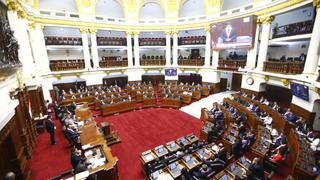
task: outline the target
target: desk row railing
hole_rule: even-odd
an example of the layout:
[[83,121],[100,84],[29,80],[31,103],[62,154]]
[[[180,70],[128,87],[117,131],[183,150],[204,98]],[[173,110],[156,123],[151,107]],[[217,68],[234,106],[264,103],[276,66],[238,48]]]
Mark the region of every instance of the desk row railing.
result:
[[223,59],[219,60],[218,65],[218,69],[221,70],[232,70],[234,71],[239,69],[240,68],[244,68],[246,64],[246,60],[221,60]]
[[303,72],[304,66],[304,62],[294,62],[296,61],[290,62],[285,62],[269,61],[265,61],[264,64],[263,71],[268,72],[284,74],[300,74]]

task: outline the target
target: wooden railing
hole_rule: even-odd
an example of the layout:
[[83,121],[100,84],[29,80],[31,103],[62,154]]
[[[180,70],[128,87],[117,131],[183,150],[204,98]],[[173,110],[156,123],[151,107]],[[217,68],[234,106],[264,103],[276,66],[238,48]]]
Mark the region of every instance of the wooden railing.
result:
[[276,26],[273,30],[273,38],[277,38],[282,37],[295,35],[304,34],[312,33],[313,25],[314,24],[313,20],[309,20],[311,21],[300,22],[286,25],[277,27]]
[[201,44],[205,44],[206,42],[206,36],[190,36],[186,37],[182,37],[178,38],[178,44],[181,45],[188,45]]
[[166,44],[166,38],[139,38],[139,45],[142,46],[165,46]]
[[143,59],[145,60],[141,60],[140,63],[141,66],[162,66],[166,64],[166,60],[164,59]]
[[265,61],[264,64],[263,71],[276,73],[285,74],[301,74],[303,71],[304,66],[304,62],[294,62],[296,61],[290,62],[285,62],[269,61]]
[[69,45],[67,46],[71,45],[73,46],[76,45],[78,46],[82,45],[82,41],[81,37],[61,37],[51,36],[47,36],[46,38],[45,36],[45,41],[46,45]]
[[126,46],[127,40],[126,42],[126,38],[120,37],[97,37],[97,45],[102,46]]
[[128,61],[126,60],[116,61],[118,60],[109,60],[105,61],[100,61],[99,64],[100,67],[103,68],[119,67],[127,67],[128,65]]
[[234,71],[239,69],[240,67],[243,68],[244,68],[246,64],[246,60],[232,60],[228,59],[230,60],[219,60],[218,65],[218,69],[221,70],[230,70]]
[[185,59],[181,60],[178,60],[178,65],[183,66],[203,66],[204,64],[204,60],[200,59]]
[[51,60],[50,63],[50,67],[51,71],[59,71],[76,70],[81,70],[85,68],[85,64],[83,59],[78,59],[76,60]]

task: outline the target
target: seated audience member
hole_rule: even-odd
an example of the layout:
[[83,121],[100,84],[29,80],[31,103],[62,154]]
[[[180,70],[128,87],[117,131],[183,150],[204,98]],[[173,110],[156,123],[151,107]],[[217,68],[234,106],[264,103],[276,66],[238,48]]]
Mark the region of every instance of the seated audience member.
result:
[[273,119],[269,114],[265,117],[260,119],[264,120],[263,121],[265,125],[271,125],[273,121]]
[[251,142],[249,142],[247,137],[243,136],[241,140],[241,150],[244,151],[249,147],[249,143]]
[[214,105],[212,109],[209,111],[213,114],[215,114],[216,111],[218,111],[218,109],[217,105]]
[[320,139],[318,138],[314,138],[312,142],[310,144],[310,148],[314,151],[319,151],[320,149]]
[[219,129],[217,129],[214,125],[208,133],[208,142],[210,143],[217,139],[219,136]]
[[279,163],[283,160],[284,156],[284,155],[279,152],[278,150],[277,153],[272,155],[269,159],[272,163]]
[[83,157],[81,155],[81,151],[76,149],[72,152],[71,156],[70,161],[73,168],[73,169],[77,169],[76,168],[78,164],[81,160]]
[[215,170],[221,168],[223,168],[226,164],[224,161],[218,158],[211,158],[209,159],[204,161],[205,163],[206,164],[210,167]]
[[236,140],[232,145],[232,152],[231,152],[234,157],[237,158],[241,155],[241,145],[242,147],[241,142],[241,141],[238,137]]
[[278,152],[283,155],[285,155],[286,154],[288,150],[288,146],[287,143],[284,143],[282,144],[277,147],[272,151],[273,153]]
[[76,173],[80,173],[84,171],[88,170],[88,168],[86,162],[85,163],[86,159],[84,158],[82,158],[78,164],[75,169],[75,173],[78,174]]
[[218,147],[219,145],[219,151],[217,153],[217,158],[225,162],[226,164],[227,160],[227,152],[222,143],[219,143]]
[[199,171],[194,172],[195,177],[199,178],[203,178],[205,179],[208,174],[212,172],[212,169],[205,164],[203,164],[199,170]]
[[192,178],[188,170],[184,167],[184,168],[181,169],[181,173],[180,180],[192,180]]
[[305,133],[306,129],[306,125],[305,120],[301,117],[296,121],[295,125],[296,123],[296,130],[301,133]]
[[246,127],[244,123],[245,122],[241,122],[240,126],[238,128],[239,136],[242,137],[246,132]]
[[273,107],[272,105],[272,109],[273,109],[278,112],[279,112],[280,108],[280,106],[276,103],[278,102],[274,102]]
[[215,112],[214,117],[216,120],[222,120],[223,119],[223,115],[224,115],[220,108]]
[[249,174],[248,178],[250,179],[254,179],[263,180],[265,179],[264,174],[264,168],[261,162],[260,163],[260,159],[256,157],[256,159],[255,157],[249,167]]
[[254,133],[253,133],[251,129],[247,134],[248,142],[249,140],[249,145],[253,144],[254,140],[255,142],[256,137]]
[[296,117],[290,110],[289,108],[286,113],[284,115],[285,119],[290,122],[294,123],[296,119]]
[[70,126],[67,126],[65,131],[66,135],[68,138],[73,144],[77,143],[79,135],[78,132],[74,131]]
[[15,180],[16,178],[16,177],[15,173],[11,172],[9,172],[5,174],[4,180]]
[[273,143],[273,147],[275,147],[275,148],[287,142],[287,139],[283,133],[281,133],[278,137],[274,139]]

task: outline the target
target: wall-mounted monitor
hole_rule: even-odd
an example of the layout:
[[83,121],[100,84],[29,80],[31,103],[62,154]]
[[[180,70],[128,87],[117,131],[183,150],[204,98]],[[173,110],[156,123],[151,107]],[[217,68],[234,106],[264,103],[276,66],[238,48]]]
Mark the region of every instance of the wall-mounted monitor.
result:
[[303,85],[292,82],[290,84],[290,88],[293,95],[307,101],[309,101],[309,90],[308,86]]
[[247,16],[249,17],[244,17],[230,20],[222,22],[212,24],[211,27],[211,35],[212,49],[216,50],[229,49],[239,48],[248,49],[252,48],[256,31],[256,16]]
[[177,69],[175,68],[167,68],[169,69],[165,69],[165,76],[177,76]]

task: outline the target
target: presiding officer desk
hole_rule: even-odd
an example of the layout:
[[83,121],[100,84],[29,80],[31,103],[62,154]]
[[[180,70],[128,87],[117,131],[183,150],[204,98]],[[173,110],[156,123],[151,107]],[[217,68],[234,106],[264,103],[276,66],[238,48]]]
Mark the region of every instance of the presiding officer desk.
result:
[[[76,111],[76,115],[77,119],[82,125],[79,129],[80,135],[80,140],[82,153],[86,158],[87,163],[91,163],[88,166],[89,175],[92,174],[96,174],[98,179],[106,179],[115,180],[119,179],[118,174],[118,158],[112,155],[111,150],[107,145],[106,141],[104,137],[103,133],[101,133],[93,117],[82,117],[91,114],[92,114],[88,108],[83,108],[80,110]],[[69,178],[72,179],[74,178]]]

